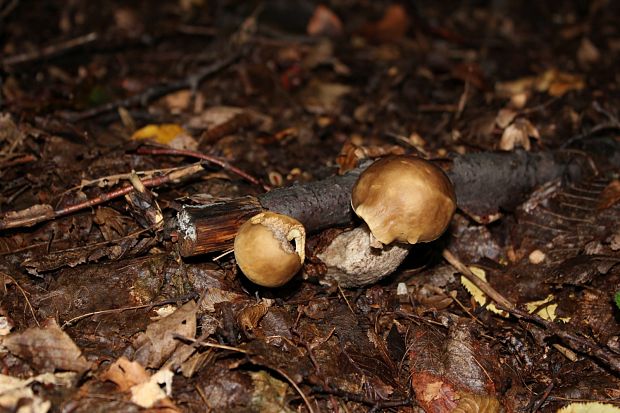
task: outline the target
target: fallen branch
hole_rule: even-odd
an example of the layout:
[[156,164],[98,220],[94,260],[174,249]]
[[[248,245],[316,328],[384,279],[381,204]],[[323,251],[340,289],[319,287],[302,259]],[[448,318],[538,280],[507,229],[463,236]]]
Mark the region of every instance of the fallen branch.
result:
[[[533,189],[551,180],[564,179],[578,180],[597,173],[596,165],[620,167],[620,143],[612,139],[602,139],[589,142],[589,146],[578,150],[550,151],[535,153],[522,151],[497,153],[482,152],[455,157],[445,170],[455,186],[458,207],[481,223],[487,223],[498,217],[501,211],[513,209],[522,202]],[[229,249],[237,229],[250,215],[265,209],[291,216],[303,223],[309,233],[332,227],[349,225],[355,220],[349,203],[351,190],[360,173],[367,167],[368,163],[341,176],[335,176],[322,180],[284,188],[278,188],[256,197],[220,201],[205,205],[185,205],[178,216],[180,251],[183,256],[190,256]]]
[[2,60],[1,66],[6,67],[18,64],[40,60],[56,56],[76,48],[95,42],[99,37],[96,32],[92,32],[85,35],[47,46],[42,49],[7,57]]

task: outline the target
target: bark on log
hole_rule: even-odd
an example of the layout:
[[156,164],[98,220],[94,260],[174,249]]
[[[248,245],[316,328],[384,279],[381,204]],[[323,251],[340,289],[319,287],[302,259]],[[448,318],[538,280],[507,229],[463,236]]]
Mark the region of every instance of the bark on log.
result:
[[[458,207],[481,222],[487,222],[501,210],[511,210],[525,199],[532,190],[543,183],[556,179],[578,180],[595,173],[597,168],[620,168],[620,143],[613,139],[602,138],[589,140],[576,149],[557,151],[546,151],[535,153],[522,151],[495,153],[486,152],[468,154],[454,158],[446,171],[455,186]],[[248,218],[264,209],[292,216],[302,222],[309,233],[332,227],[350,225],[355,218],[350,205],[350,194],[357,177],[371,162],[367,162],[360,167],[341,176],[335,176],[319,181],[276,189],[255,198],[247,197],[204,205],[184,205],[178,216],[180,254],[187,257],[231,248],[237,228]]]

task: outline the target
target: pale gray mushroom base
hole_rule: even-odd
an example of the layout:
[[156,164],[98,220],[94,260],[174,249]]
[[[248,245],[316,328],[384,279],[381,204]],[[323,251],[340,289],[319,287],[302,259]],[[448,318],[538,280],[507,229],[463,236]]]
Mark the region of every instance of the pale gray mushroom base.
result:
[[344,288],[361,287],[375,283],[386,276],[394,272],[408,254],[410,246],[403,244],[393,244],[378,248],[371,247],[372,238],[367,226],[364,225],[338,235],[327,248],[316,255],[327,267],[327,273],[324,280],[329,283],[336,283]]

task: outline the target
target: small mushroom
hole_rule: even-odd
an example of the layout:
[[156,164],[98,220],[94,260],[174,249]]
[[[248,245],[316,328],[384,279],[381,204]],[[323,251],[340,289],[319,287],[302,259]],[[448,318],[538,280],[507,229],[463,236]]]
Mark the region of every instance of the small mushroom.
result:
[[323,250],[316,255],[327,266],[326,281],[334,281],[343,287],[358,287],[371,284],[392,273],[406,257],[411,245],[420,242],[429,242],[436,239],[447,229],[456,207],[456,197],[451,182],[440,168],[425,160],[409,156],[391,156],[375,162],[361,174],[352,191],[352,206],[357,215],[365,221],[365,225],[340,234]]
[[375,238],[383,244],[389,244],[395,241],[412,244],[432,241],[438,238],[447,228],[456,208],[456,196],[450,180],[442,170],[430,162],[416,157],[403,155],[384,158],[374,163],[361,174],[352,191],[352,206],[356,214],[365,221]]
[[295,219],[288,216],[267,211],[257,214],[244,223],[239,229],[234,242],[234,254],[238,265],[247,278],[256,284],[267,287],[279,287],[288,282],[301,268],[305,258],[305,230],[302,224]]

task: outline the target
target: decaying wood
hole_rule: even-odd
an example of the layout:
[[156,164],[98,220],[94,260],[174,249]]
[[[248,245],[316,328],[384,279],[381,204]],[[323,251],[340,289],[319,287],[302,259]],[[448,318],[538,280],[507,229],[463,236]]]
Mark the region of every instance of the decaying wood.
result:
[[[583,150],[547,151],[535,153],[522,151],[495,153],[474,153],[456,157],[445,170],[455,186],[458,207],[480,222],[489,222],[503,210],[512,210],[535,188],[546,182],[556,179],[578,180],[597,173],[595,165],[620,166],[620,143],[610,139],[591,140]],[[253,200],[255,209],[239,208],[249,202],[247,198],[242,202],[237,199],[198,206],[184,206],[180,212],[179,235],[182,256],[190,256],[229,249],[237,229],[250,215],[264,209],[289,215],[303,223],[309,233],[330,227],[350,225],[355,220],[350,205],[350,194],[357,177],[371,163],[367,163],[341,176],[335,176],[319,181],[276,189],[258,196]],[[207,236],[206,232],[219,234]]]
[[222,201],[207,205],[185,206],[178,215],[179,241],[179,249],[182,256],[189,256],[202,254],[214,251],[211,246],[217,245],[222,246],[231,246],[238,229],[245,221],[263,210],[258,200],[252,197],[245,197],[230,200]]

